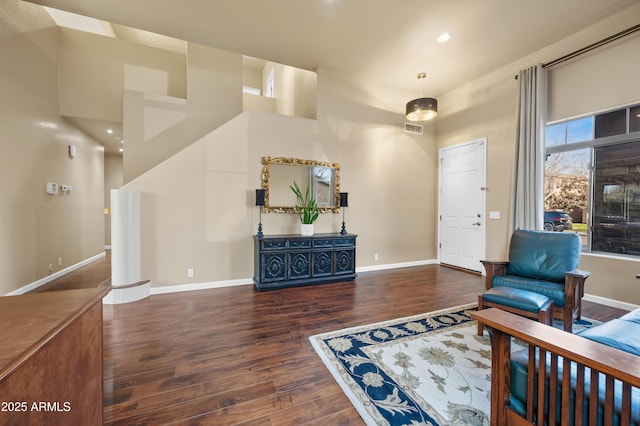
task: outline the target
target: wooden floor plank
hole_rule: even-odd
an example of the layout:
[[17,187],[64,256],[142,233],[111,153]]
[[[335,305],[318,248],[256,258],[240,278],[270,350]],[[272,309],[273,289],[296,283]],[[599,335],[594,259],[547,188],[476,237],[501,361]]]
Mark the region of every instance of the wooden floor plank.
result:
[[[363,425],[360,417],[313,349],[308,339],[311,335],[408,316],[475,302],[483,287],[483,278],[476,274],[437,265],[427,265],[400,269],[360,273],[355,281],[260,292],[250,285],[158,295],[133,303],[104,306],[104,410],[106,425],[158,424],[269,425]],[[76,271],[67,280],[63,277],[49,284],[45,291],[99,285],[109,278],[110,256]],[[583,301],[583,315],[603,321],[623,315],[626,311]]]

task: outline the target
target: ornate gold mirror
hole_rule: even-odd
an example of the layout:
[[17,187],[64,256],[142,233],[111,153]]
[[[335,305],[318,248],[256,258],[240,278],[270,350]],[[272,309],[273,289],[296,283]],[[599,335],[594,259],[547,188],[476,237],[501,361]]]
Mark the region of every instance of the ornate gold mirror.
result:
[[296,198],[290,187],[295,180],[303,192],[309,187],[318,204],[320,212],[339,212],[340,188],[340,165],[336,163],[281,157],[262,157],[263,170],[262,175],[262,188],[266,190],[264,212],[289,213],[295,213],[294,207],[296,202]]

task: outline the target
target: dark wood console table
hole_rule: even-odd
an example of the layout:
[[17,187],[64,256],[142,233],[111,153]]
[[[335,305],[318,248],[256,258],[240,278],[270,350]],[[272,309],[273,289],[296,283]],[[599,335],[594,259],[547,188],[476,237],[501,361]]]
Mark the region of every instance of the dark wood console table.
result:
[[324,233],[311,236],[293,235],[266,235],[262,237],[254,236],[254,284],[260,290],[351,280],[356,277],[355,268],[356,264],[355,255],[357,234]]
[[22,425],[103,425],[103,350],[102,299],[109,291],[110,287],[43,292],[16,296],[0,297],[0,342],[0,393],[2,405],[0,415],[0,423]]

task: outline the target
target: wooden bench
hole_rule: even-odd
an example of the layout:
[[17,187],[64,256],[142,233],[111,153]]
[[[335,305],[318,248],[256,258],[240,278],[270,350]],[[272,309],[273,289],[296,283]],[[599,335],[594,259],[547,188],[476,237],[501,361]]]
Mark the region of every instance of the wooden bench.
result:
[[[491,425],[499,426],[510,425],[556,424],[623,425],[638,424],[640,416],[640,357],[564,331],[520,317],[504,311],[492,308],[470,314],[488,329],[492,347],[491,396]],[[524,415],[511,406],[511,338],[519,339],[528,345],[527,388]]]

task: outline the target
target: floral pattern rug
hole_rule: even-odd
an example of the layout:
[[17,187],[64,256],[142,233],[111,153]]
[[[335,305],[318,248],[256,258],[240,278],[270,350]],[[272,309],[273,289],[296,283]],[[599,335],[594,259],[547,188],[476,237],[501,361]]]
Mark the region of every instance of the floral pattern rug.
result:
[[[477,336],[477,324],[468,314],[476,309],[476,303],[425,314],[311,336],[310,341],[325,364],[366,423],[370,425],[451,425],[480,426],[489,425],[490,409],[491,348],[487,332],[482,336]],[[512,351],[525,348],[517,342],[512,342]],[[579,321],[587,327],[590,321]]]

